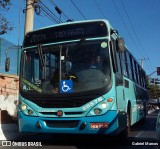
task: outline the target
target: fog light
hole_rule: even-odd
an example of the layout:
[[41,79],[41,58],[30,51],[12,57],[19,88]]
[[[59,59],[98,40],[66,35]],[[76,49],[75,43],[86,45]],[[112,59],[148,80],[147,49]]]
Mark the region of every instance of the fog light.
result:
[[29,115],[32,115],[33,113],[33,111],[29,109],[28,112]]
[[81,130],[85,129],[86,125],[86,122],[83,122],[80,126],[80,130]]
[[39,123],[37,120],[36,127],[41,129],[42,127],[40,123],[40,122]]
[[102,103],[101,107],[102,105],[102,108],[106,108],[107,106],[107,104],[106,103]]
[[21,107],[22,110],[26,110],[27,108],[27,107],[24,103]]
[[96,108],[95,110],[94,108],[94,113],[97,115],[99,115],[101,111],[100,109]]

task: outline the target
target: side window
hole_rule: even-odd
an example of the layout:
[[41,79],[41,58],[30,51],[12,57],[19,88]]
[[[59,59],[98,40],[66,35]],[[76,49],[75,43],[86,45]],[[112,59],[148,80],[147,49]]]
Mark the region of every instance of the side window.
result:
[[141,86],[144,87],[144,85],[143,80],[144,82],[143,77],[143,70],[140,66],[140,81],[141,79],[140,83],[141,81]]
[[131,65],[129,52],[127,50],[126,55],[128,66],[128,75],[131,80],[133,80],[132,73]]
[[129,55],[130,61],[131,66],[130,64],[131,67],[132,79],[134,81],[136,81],[135,78],[135,73],[133,60],[131,55]]
[[142,83],[142,71],[140,66],[138,66],[139,76],[139,82],[141,86],[143,86]]
[[146,87],[146,76],[144,71],[142,71],[142,83],[143,85],[141,86]]
[[139,77],[138,70],[138,66],[135,60],[134,61],[134,67],[135,71],[136,83],[140,84],[139,83]]
[[116,41],[114,39],[112,40],[113,42],[112,41],[113,46],[116,59],[116,62],[118,63],[116,63],[118,71],[118,74],[123,74],[122,71],[122,67],[121,58],[121,54],[117,53],[116,46]]
[[128,64],[126,55],[126,51],[122,53],[122,60],[123,70],[123,74],[128,77],[129,77],[128,68]]
[[121,55],[120,54],[116,52],[116,57],[117,61],[118,71],[119,74],[123,74],[122,71],[121,59]]

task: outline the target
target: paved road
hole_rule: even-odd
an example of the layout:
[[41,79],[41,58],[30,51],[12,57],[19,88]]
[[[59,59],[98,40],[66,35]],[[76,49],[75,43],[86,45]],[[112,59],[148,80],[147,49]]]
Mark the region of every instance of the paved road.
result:
[[[121,138],[113,138],[101,136],[86,136],[88,135],[78,136],[74,135],[74,136],[63,135],[43,134],[34,134],[22,135],[18,136],[18,141],[23,143],[24,147],[26,145],[32,145],[33,144],[28,144],[27,140],[28,141],[32,143],[33,142],[37,143],[37,145],[42,145],[42,147],[39,146],[38,148],[43,148],[48,149],[52,148],[53,149],[84,149],[88,148],[95,149],[107,149],[105,148],[120,149],[158,149],[158,142],[156,138],[156,124],[157,112],[159,111],[155,111],[147,116],[146,122],[144,124],[140,123],[136,125],[133,127],[131,132],[129,132],[127,139],[121,140]],[[14,141],[12,145],[17,145],[18,142]],[[8,147],[4,147],[3,145],[3,148],[10,148]],[[16,148],[21,148],[19,147],[13,147]],[[29,147],[32,148],[34,147]]]

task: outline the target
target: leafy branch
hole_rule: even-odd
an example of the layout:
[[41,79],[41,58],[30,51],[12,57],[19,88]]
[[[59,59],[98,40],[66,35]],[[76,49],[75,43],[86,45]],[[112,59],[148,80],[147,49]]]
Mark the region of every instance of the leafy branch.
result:
[[[0,24],[0,35],[7,33],[7,31],[11,31],[13,29],[13,25],[8,21],[7,20],[1,13],[0,16],[0,21],[1,19]],[[9,9],[10,4],[11,6],[11,0],[0,0],[0,9],[3,10],[1,9],[6,10],[8,11]]]

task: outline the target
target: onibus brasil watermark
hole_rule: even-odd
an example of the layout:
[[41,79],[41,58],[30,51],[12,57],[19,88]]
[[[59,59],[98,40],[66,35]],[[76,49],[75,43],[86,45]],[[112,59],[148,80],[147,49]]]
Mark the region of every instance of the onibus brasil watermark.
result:
[[40,142],[29,142],[23,141],[25,142],[13,141],[2,141],[2,146],[20,146],[18,147],[27,146],[42,146],[42,143]]

